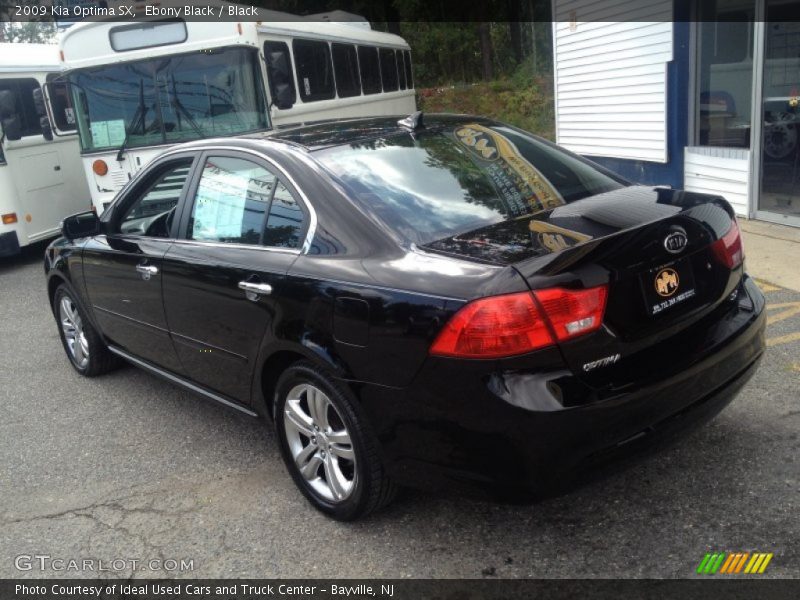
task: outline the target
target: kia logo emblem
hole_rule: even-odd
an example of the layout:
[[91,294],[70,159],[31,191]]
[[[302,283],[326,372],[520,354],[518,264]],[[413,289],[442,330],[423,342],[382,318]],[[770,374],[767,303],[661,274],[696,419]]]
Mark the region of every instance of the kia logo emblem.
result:
[[678,254],[684,250],[688,243],[687,235],[682,231],[674,231],[666,236],[663,242],[664,247],[669,253]]

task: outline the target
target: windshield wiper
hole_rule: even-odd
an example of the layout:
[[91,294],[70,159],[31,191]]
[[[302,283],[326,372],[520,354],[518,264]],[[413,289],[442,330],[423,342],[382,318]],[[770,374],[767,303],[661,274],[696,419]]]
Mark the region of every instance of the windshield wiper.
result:
[[146,115],[148,109],[145,105],[144,99],[143,78],[140,78],[139,91],[139,103],[133,117],[130,127],[126,129],[126,133],[123,141],[117,152],[116,160],[121,163],[124,159],[124,155],[129,138],[132,132],[139,124],[141,121],[142,135],[145,134],[144,128]]
[[184,118],[188,121],[192,128],[202,137],[206,134],[205,133],[179,99],[176,86],[174,74],[170,76],[172,87],[172,102],[173,106],[176,110],[179,121],[178,122],[179,129],[181,126],[180,116],[183,114]]

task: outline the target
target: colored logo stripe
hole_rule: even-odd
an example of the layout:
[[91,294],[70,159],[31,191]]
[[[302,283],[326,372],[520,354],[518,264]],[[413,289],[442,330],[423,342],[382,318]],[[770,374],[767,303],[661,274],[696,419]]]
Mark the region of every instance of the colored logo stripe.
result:
[[728,553],[706,553],[696,570],[697,574],[740,574],[744,568],[743,574],[762,574],[773,557],[773,553],[755,553],[751,554],[746,552]]

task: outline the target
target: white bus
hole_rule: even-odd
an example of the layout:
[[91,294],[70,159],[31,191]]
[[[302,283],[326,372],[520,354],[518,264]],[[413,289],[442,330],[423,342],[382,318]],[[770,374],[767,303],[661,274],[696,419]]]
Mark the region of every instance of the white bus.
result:
[[[65,85],[52,85],[49,105],[41,90],[46,81],[58,78],[62,68],[57,45],[2,43],[0,47],[0,197],[0,256],[15,255],[27,244],[57,236],[61,219],[73,213],[90,209],[92,205],[79,154],[78,141],[74,131],[74,118]],[[61,126],[54,133],[50,119]]]
[[99,215],[133,174],[168,145],[195,139],[260,131],[285,124],[335,118],[386,115],[408,115],[416,109],[409,47],[401,37],[372,30],[367,22],[343,23],[313,21],[280,13],[270,13],[283,20],[252,22],[194,22],[177,19],[125,23],[104,21],[78,24],[62,35],[60,44],[74,101],[85,171],[95,207]]

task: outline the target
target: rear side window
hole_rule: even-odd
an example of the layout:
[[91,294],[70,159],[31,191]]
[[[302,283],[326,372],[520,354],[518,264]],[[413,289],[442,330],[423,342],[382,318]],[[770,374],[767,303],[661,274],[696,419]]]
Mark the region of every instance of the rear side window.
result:
[[189,238],[195,240],[247,244],[260,244],[269,205],[277,180],[274,174],[257,164],[247,160],[231,157],[209,157],[205,163],[196,194],[189,226]]
[[428,130],[386,138],[378,146],[368,143],[339,146],[314,152],[318,159],[350,189],[352,195],[368,211],[410,241],[423,245],[543,211],[557,208],[572,201],[622,187],[620,183],[578,158],[572,156],[539,139],[504,126],[464,123],[444,129]]
[[299,248],[301,244],[301,237],[305,224],[304,214],[299,204],[282,182],[278,182],[270,206],[266,229],[263,242],[266,246],[290,248]]
[[306,102],[335,98],[335,93],[334,81],[330,50],[328,43],[324,42],[305,40],[293,40],[293,50],[296,67],[297,82],[301,99]]
[[406,89],[406,80],[404,63],[403,54],[401,50],[395,51],[397,67],[398,71],[399,79],[399,86],[402,90]]
[[332,53],[337,92],[339,97],[350,97],[360,95],[361,91],[358,63],[355,46],[347,44],[340,44],[334,43],[332,46]]
[[411,56],[410,51],[407,50],[403,52],[404,60],[404,68],[405,68],[407,84],[408,88],[413,88],[412,68],[411,61]]
[[358,55],[362,86],[364,94],[371,94],[380,93],[382,90],[381,76],[379,64],[378,52],[377,48],[365,46],[358,46]]
[[39,122],[39,117],[36,111],[33,101],[33,91],[40,87],[37,81],[32,78],[17,78],[13,79],[0,79],[0,91],[9,90],[13,95],[16,109],[15,114],[20,119],[21,132],[22,136],[40,135],[42,132]]
[[381,74],[384,92],[395,91],[398,89],[398,79],[397,68],[394,50],[388,49],[379,49]]

